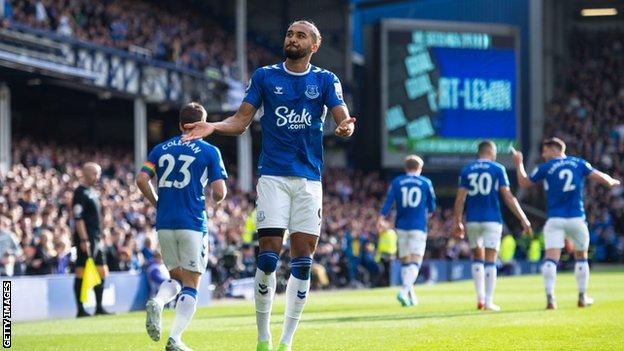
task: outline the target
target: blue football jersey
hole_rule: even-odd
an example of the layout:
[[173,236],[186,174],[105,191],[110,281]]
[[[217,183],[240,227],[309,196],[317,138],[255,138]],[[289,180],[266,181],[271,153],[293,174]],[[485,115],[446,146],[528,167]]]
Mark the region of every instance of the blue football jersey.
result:
[[465,206],[467,222],[497,222],[502,223],[502,218],[500,209],[499,192],[499,187],[509,187],[509,180],[504,166],[494,161],[484,160],[480,159],[472,162],[465,166],[460,173],[459,182],[459,186],[468,190]]
[[427,178],[421,175],[405,174],[395,178],[392,182],[381,211],[382,215],[387,217],[393,205],[396,204],[396,219],[395,228],[403,230],[420,230],[427,233],[428,214],[432,213],[436,207],[436,198],[431,181]]
[[154,146],[141,170],[152,176],[157,174],[158,184],[157,183],[158,193],[156,229],[184,229],[207,233],[207,219],[205,209],[205,202],[204,189],[208,184],[220,179],[227,179],[227,174],[218,148],[202,140],[182,143],[180,135]]
[[259,109],[262,105],[263,115],[261,119],[262,133],[262,147],[258,167],[258,175],[290,176],[301,177],[312,180],[320,180],[323,166],[323,126],[327,110],[339,105],[344,105],[340,81],[332,72],[310,65],[307,71],[299,73],[288,71],[284,63],[258,68],[252,76],[243,101],[251,104]]
[[573,157],[566,157],[564,158],[555,158],[536,167],[528,178],[534,183],[543,180],[547,196],[548,214],[548,218],[557,217],[566,218],[581,217],[585,217],[583,198],[584,184],[584,178],[594,171],[593,167],[586,161],[582,159]]

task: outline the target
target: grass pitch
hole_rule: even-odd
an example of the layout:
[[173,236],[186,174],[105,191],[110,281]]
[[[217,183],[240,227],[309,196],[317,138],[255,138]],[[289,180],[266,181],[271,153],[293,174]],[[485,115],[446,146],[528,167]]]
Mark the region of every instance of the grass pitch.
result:
[[[421,304],[411,308],[402,308],[395,299],[395,288],[328,292],[313,292],[308,301],[301,324],[295,336],[293,350],[565,350],[624,350],[624,267],[591,272],[589,292],[596,300],[595,306],[583,309],[576,308],[577,296],[575,278],[571,273],[559,274],[556,287],[559,309],[555,311],[546,311],[541,276],[501,277],[498,281],[495,301],[503,308],[501,312],[477,312],[472,281],[439,284],[415,287]],[[138,312],[108,317],[21,323],[13,324],[13,348],[19,350],[163,350],[173,317],[173,310],[165,312],[163,338],[157,343],[150,340],[144,329],[144,313]],[[252,301],[218,301],[211,307],[199,309],[184,336],[185,342],[195,350],[255,350],[255,315]],[[274,346],[279,342],[285,298],[281,295],[276,298],[273,310],[272,327]]]

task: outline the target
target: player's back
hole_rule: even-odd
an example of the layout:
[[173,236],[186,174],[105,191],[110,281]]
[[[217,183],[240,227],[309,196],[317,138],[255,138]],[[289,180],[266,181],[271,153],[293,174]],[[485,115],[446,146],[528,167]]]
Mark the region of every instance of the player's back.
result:
[[422,175],[406,174],[397,177],[393,180],[389,196],[382,212],[389,212],[388,202],[391,206],[393,200],[396,205],[396,228],[403,230],[416,230],[427,231],[427,215],[435,210],[435,195],[431,181]]
[[156,229],[186,229],[206,232],[207,228],[205,208],[205,200],[204,189],[209,182],[227,177],[225,173],[219,150],[214,146],[202,140],[183,143],[179,135],[158,145],[153,149],[148,158],[154,165],[158,180],[157,186],[158,190],[157,219]]
[[544,189],[546,190],[548,207],[548,217],[560,217],[564,218],[581,217],[585,216],[583,200],[584,182],[584,178],[592,172],[593,168],[585,160],[574,157],[562,157],[552,159],[536,168],[530,176],[532,181],[544,180]]
[[504,186],[509,186],[508,178],[504,166],[496,162],[489,160],[480,159],[470,163],[462,169],[459,182],[460,186],[468,190],[466,201],[466,218],[467,222],[497,222],[502,223],[502,218],[500,210],[499,191],[499,187]]

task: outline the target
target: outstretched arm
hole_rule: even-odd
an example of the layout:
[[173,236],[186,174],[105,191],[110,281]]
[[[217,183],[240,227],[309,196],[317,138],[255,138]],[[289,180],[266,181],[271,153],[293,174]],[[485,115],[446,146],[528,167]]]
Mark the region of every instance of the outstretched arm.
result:
[[590,173],[589,178],[603,185],[608,187],[612,187],[617,186],[621,184],[620,180],[618,180],[614,178],[609,175],[595,169]]
[[182,138],[183,142],[189,141],[206,137],[214,133],[231,136],[236,136],[244,133],[251,123],[257,110],[256,107],[249,103],[243,102],[236,113],[222,121],[211,123],[203,121],[193,123],[185,124],[184,127],[188,132]]
[[515,196],[510,191],[509,187],[500,187],[500,192],[506,205],[512,212],[520,221],[522,225],[524,234],[532,235],[532,231],[531,224],[528,219]]
[[465,201],[468,192],[467,188],[459,187],[457,193],[454,205],[454,226],[453,235],[459,238],[463,238],[465,233],[463,222],[463,216]]
[[350,117],[348,109],[345,105],[339,105],[332,108],[331,111],[333,117],[337,125],[335,132],[336,135],[342,137],[349,137],[353,134],[355,126],[354,125],[356,118]]
[[523,162],[523,153],[512,148],[512,152],[513,160],[516,166],[516,170],[517,180],[520,187],[527,188],[532,186],[533,182],[529,178],[524,167]]

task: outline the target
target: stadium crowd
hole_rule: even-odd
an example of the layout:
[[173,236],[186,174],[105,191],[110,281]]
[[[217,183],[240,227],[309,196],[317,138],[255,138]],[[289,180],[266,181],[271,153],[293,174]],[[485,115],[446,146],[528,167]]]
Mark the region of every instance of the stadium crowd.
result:
[[[157,2],[126,0],[100,0],[96,1],[80,0],[5,0],[10,9],[4,13],[13,21],[33,27],[52,31],[60,35],[67,36],[105,46],[113,47],[161,60],[173,62],[182,67],[201,71],[218,72],[227,77],[237,77],[235,41],[234,36],[218,24],[217,20],[209,17],[210,12],[198,10],[180,1]],[[263,47],[250,42],[247,48],[249,67],[253,68],[272,63],[277,59],[272,53]]]
[[[624,42],[622,33],[596,33],[592,34],[579,32],[571,36],[572,40],[569,46],[571,63],[561,66],[561,71],[558,77],[562,77],[554,98],[547,107],[545,135],[558,137],[564,140],[568,146],[567,154],[582,157],[599,169],[619,179],[624,179],[624,171],[622,167],[624,163]],[[620,187],[610,190],[597,184],[587,183],[586,192],[586,207],[592,247],[595,247],[594,260],[606,262],[621,262],[624,255],[624,188]],[[534,192],[534,199],[542,198],[539,190]]]
[[[9,172],[0,175],[0,275],[66,274],[71,272],[75,253],[72,247],[73,220],[71,213],[72,195],[81,178],[81,165],[90,160],[102,165],[102,178],[98,188],[102,205],[102,236],[107,248],[107,260],[111,271],[140,271],[148,265],[158,247],[157,235],[153,227],[156,212],[142,197],[134,182],[134,168],[131,154],[127,150],[82,148],[37,142],[26,137],[13,143],[13,165]],[[381,253],[377,251],[378,240],[377,213],[388,186],[377,173],[365,174],[339,169],[327,169],[325,175],[324,228],[316,258],[316,270],[329,279],[325,285],[342,286],[352,284],[375,284],[381,273],[379,263]],[[226,286],[230,279],[254,276],[255,269],[254,230],[254,193],[243,193],[235,189],[235,177],[228,179],[230,191],[227,200],[217,206],[209,206],[209,230],[212,236],[210,267],[217,282]],[[429,253],[434,258],[468,258],[468,248],[465,242],[457,242],[448,238],[452,224],[450,212],[438,210],[432,220],[430,237],[431,241]],[[288,266],[284,256],[283,269]]]
[[[13,166],[9,172],[0,176],[0,275],[64,274],[71,272],[75,253],[71,246],[72,227],[71,198],[81,176],[80,166],[87,161],[98,162],[104,169],[99,189],[103,206],[103,239],[108,249],[108,264],[112,271],[141,271],[150,263],[158,244],[154,227],[154,211],[141,196],[134,183],[134,168],[131,153],[126,150],[101,148],[97,149],[37,142],[24,137],[13,143]],[[624,44],[621,34],[578,34],[570,47],[572,62],[561,66],[561,81],[554,98],[547,106],[545,135],[560,137],[568,143],[568,154],[583,157],[594,165],[619,179],[623,179],[624,145]],[[324,174],[324,224],[313,268],[317,286],[375,285],[381,282],[384,268],[377,221],[377,214],[388,185],[377,172],[368,174],[342,169],[327,169]],[[197,27],[192,24],[200,18],[190,15],[180,24],[162,14],[161,28],[141,31],[143,20],[157,26],[153,19],[161,14],[141,15],[145,11],[166,11],[139,1],[102,1],[88,7],[86,1],[12,1],[14,19],[32,25],[59,31],[62,15],[70,16],[71,34],[97,43],[128,48],[130,41],[155,48],[158,41],[165,46],[163,58],[177,61],[198,43],[176,50],[172,41]],[[245,193],[235,190],[235,176],[229,182],[230,193],[226,201],[215,207],[209,206],[209,229],[212,239],[209,267],[217,284],[224,288],[231,279],[252,277],[255,271],[254,218],[254,193]],[[586,189],[586,206],[591,235],[592,259],[601,262],[624,262],[624,189],[620,187],[610,190],[589,183]],[[430,222],[427,257],[452,259],[469,258],[468,242],[451,238],[452,216],[450,209],[437,209]],[[215,42],[203,41],[197,45],[223,58],[227,49]],[[123,37],[117,37],[117,24],[106,22],[108,13],[127,21]],[[532,193],[535,204],[544,204],[542,191],[536,188]],[[222,68],[223,63],[209,54],[207,64]],[[215,26],[212,39],[233,42],[227,39],[217,39],[223,31]],[[280,270],[287,270],[287,258],[283,256]],[[207,32],[197,33],[197,38],[206,38]],[[121,3],[128,6],[120,13]],[[136,16],[126,14],[137,10]]]

